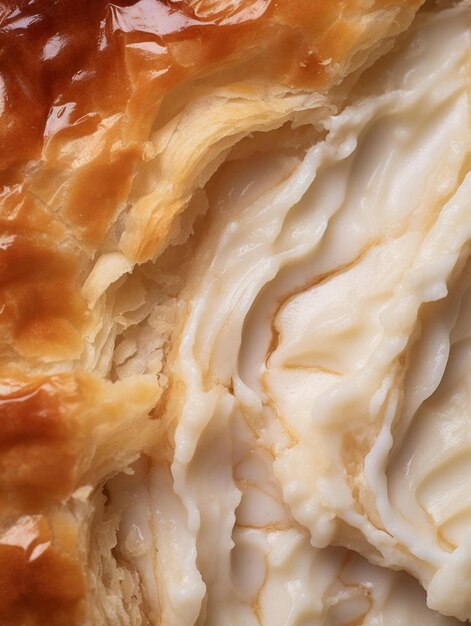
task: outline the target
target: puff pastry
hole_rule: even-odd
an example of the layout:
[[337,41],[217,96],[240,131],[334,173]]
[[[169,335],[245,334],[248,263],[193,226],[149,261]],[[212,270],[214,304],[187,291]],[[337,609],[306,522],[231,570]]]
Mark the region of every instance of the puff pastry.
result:
[[71,2],[33,1],[0,5],[0,221],[0,624],[15,626],[252,624],[337,626],[411,623],[448,626],[470,618],[468,444],[469,434],[467,394],[469,318],[470,160],[471,10],[465,3],[386,0],[159,0]]

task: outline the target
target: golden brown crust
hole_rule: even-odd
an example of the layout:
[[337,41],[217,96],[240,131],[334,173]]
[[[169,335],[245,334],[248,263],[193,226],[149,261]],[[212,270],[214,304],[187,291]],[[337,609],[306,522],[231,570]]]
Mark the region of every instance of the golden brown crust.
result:
[[[55,625],[73,624],[86,618],[82,513],[77,516],[72,502],[81,486],[95,485],[110,472],[121,468],[153,440],[155,427],[148,415],[161,393],[154,378],[113,384],[79,370],[93,341],[92,323],[101,313],[81,290],[101,254],[119,251],[123,267],[154,258],[171,233],[176,219],[217,162],[218,155],[252,131],[277,128],[313,103],[313,94],[324,93],[363,63],[382,41],[405,29],[423,0],[130,0],[111,3],[104,0],[33,0],[23,4],[8,0],[0,8],[0,376],[2,392],[0,408],[0,624]],[[213,134],[196,137],[198,128],[207,128],[206,116],[219,121]]]
[[79,460],[85,441],[74,423],[76,416],[66,408],[77,394],[77,385],[73,379],[58,376],[24,385],[0,398],[0,503],[2,514],[0,538],[0,616],[2,624],[49,624],[72,623],[75,615],[80,613],[85,581],[77,550],[78,526],[72,515],[61,509],[60,503],[71,495],[76,487]]
[[78,386],[76,380],[63,376],[54,376],[41,381],[30,383],[0,398],[0,505],[2,512],[9,514],[16,513],[37,513],[52,503],[67,499],[75,489],[78,460],[84,446],[79,426],[76,422],[77,417],[69,407],[73,404],[78,404]]
[[[343,77],[354,55],[386,36],[401,13],[413,14],[421,0],[357,0],[276,2],[267,0],[223,1],[207,0],[112,3],[95,0],[84,9],[80,0],[65,3],[35,0],[26,4],[4,3],[0,15],[2,105],[0,119],[0,168],[3,185],[0,215],[2,235],[0,289],[7,303],[1,322],[2,339],[24,358],[44,358],[45,350],[53,359],[79,357],[87,305],[79,296],[80,275],[123,209],[152,128],[159,128],[182,107],[175,89],[197,80],[199,87],[259,82],[288,89],[323,90]],[[158,246],[159,232],[145,245],[125,243],[127,252],[147,259]],[[373,16],[384,28],[370,27]],[[174,92],[175,102],[164,99]]]
[[77,540],[76,534],[77,530],[73,520],[59,515],[47,517],[40,515],[35,516],[22,516],[15,525],[0,536],[0,623],[7,625],[28,624],[28,626],[47,624],[52,626],[77,623],[84,614],[83,600],[85,591],[85,579],[76,546]]
[[[159,397],[151,379],[114,385],[80,372],[18,382],[21,377],[17,372],[3,382],[13,390],[0,396],[0,624],[54,625],[73,624],[87,615],[83,605],[86,575],[86,547],[84,543],[87,521],[87,507],[83,500],[89,489],[83,494],[78,490],[80,486],[95,485],[110,471],[108,465],[123,467],[153,440],[154,425],[146,416]],[[125,445],[134,427],[133,442]]]
[[[80,137],[93,132],[101,121],[125,108],[130,98],[140,100],[131,104],[135,118],[126,122],[135,127],[149,114],[146,99],[160,97],[176,84],[198,73],[211,71],[228,63],[251,59],[275,44],[277,55],[263,65],[263,76],[291,86],[318,88],[326,83],[324,63],[327,59],[340,60],[350,51],[356,37],[363,35],[362,19],[369,13],[392,6],[407,4],[391,0],[328,2],[321,0],[301,0],[285,3],[268,0],[247,0],[234,3],[226,0],[191,0],[172,2],[167,0],[112,3],[100,0],[88,4],[86,12],[78,0],[67,3],[36,0],[20,7],[14,2],[5,2],[1,16],[2,59],[5,107],[2,117],[9,122],[2,125],[1,169],[12,177],[19,164],[37,158],[43,143],[47,143],[49,156],[53,156],[57,136]],[[410,7],[417,6],[419,2],[409,1]]]
[[[99,456],[100,465],[114,454],[112,436],[133,424],[133,415],[123,415],[124,411],[148,412],[154,405],[160,394],[150,376],[136,382],[131,380],[115,385],[79,371],[73,374],[64,374],[35,379],[19,383],[17,374],[15,382],[3,379],[4,386],[10,383],[14,390],[0,396],[0,510],[3,515],[34,514],[66,501],[78,487],[82,478],[94,467],[94,457]],[[146,436],[143,431],[135,439]],[[127,402],[133,407],[131,411],[127,406]],[[109,444],[110,450],[103,453]],[[138,444],[137,451],[143,447]]]

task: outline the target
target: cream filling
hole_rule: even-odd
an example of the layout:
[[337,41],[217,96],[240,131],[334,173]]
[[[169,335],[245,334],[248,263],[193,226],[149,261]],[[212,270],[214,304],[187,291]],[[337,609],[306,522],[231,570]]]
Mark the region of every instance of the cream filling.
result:
[[282,145],[239,160],[227,160],[205,187],[209,208],[204,233],[178,301],[176,343],[167,373],[172,383],[165,424],[176,424],[174,454],[170,463],[159,457],[110,486],[113,499],[121,499],[125,511],[120,532],[120,551],[140,574],[149,615],[156,624],[250,625],[455,624],[427,608],[419,585],[403,574],[380,568],[333,544],[355,549],[374,562],[413,573],[428,590],[428,604],[446,614],[471,618],[470,512],[468,407],[469,307],[466,267],[471,226],[471,177],[464,174],[471,143],[470,96],[470,9],[459,8],[422,16],[414,32],[359,84],[353,104],[325,121],[322,138],[305,153],[283,150]]

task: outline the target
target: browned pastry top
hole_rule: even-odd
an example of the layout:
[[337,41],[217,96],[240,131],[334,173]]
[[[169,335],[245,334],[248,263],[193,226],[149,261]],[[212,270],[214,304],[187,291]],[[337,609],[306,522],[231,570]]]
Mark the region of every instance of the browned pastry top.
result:
[[[276,46],[276,53],[265,58],[262,66],[255,66],[253,76],[276,80],[288,86],[318,88],[325,83],[325,60],[341,58],[352,45],[352,40],[362,28],[359,18],[382,7],[399,4],[390,0],[331,2],[323,0],[299,0],[287,2],[272,0],[144,0],[112,3],[100,0],[84,3],[79,0],[64,1],[34,0],[29,2],[5,2],[0,10],[2,102],[0,164],[6,181],[23,180],[25,163],[38,158],[45,142],[50,158],[57,157],[58,145],[67,138],[86,136],[95,130],[101,121],[131,105],[133,117],[126,122],[142,135],[148,131],[149,113],[154,114],[157,101],[176,84],[188,78],[214,71],[231,63],[256,59],[269,47]],[[83,224],[99,221],[94,212],[74,216]],[[99,177],[105,188],[110,181]]]

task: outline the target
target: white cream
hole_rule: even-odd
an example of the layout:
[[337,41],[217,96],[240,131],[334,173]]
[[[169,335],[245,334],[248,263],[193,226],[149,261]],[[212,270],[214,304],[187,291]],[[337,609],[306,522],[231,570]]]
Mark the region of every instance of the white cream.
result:
[[[471,487],[469,481],[471,435],[468,372],[471,362],[471,294],[463,267],[471,234],[471,176],[464,176],[471,143],[470,97],[471,9],[457,8],[420,17],[416,31],[379,66],[376,80],[364,80],[352,105],[325,121],[325,135],[304,155],[277,148],[223,164],[205,188],[210,209],[188,281],[179,298],[179,318],[168,375],[173,384],[165,424],[176,426],[171,467],[160,459],[117,486],[114,497],[128,497],[120,535],[121,552],[140,574],[147,603],[157,623],[176,625],[242,626],[453,625],[458,623],[428,609],[420,585],[395,569],[409,570],[428,590],[428,605],[448,615],[471,618]],[[331,545],[343,545],[390,569],[376,567],[356,554]]]

